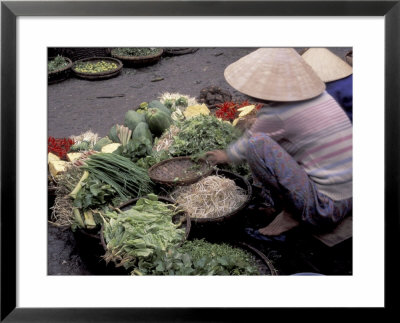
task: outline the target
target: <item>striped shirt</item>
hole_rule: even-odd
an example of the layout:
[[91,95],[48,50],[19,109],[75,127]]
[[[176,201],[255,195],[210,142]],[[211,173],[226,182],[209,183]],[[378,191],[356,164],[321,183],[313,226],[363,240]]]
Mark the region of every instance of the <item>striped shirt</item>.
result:
[[344,111],[328,93],[325,92],[316,98],[302,102],[288,103],[265,107],[260,110],[255,123],[240,139],[228,147],[227,152],[230,161],[235,163],[245,159],[249,137],[253,134],[261,132],[267,134],[289,153],[306,172],[311,180],[315,183],[319,191],[334,200],[342,200],[352,197],[352,125]]

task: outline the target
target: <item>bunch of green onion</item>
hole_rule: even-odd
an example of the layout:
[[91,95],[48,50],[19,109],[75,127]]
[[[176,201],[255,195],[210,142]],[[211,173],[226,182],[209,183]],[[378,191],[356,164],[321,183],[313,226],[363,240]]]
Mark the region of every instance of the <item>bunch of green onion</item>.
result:
[[91,175],[104,182],[112,186],[122,199],[126,199],[133,196],[140,197],[152,192],[152,182],[148,175],[147,171],[133,163],[130,159],[116,154],[108,153],[99,153],[90,156],[85,162],[85,165],[81,167],[88,171]]

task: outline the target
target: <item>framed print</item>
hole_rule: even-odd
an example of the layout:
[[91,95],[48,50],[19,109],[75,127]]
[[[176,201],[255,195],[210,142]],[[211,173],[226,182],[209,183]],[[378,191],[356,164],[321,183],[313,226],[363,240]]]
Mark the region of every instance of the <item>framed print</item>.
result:
[[[400,3],[395,1],[164,1],[1,1],[1,289],[1,322],[41,321],[58,322],[84,322],[88,321],[115,322],[223,321],[228,322],[286,318],[288,314],[305,309],[338,318],[344,315],[336,309],[362,310],[370,317],[381,318],[395,309],[394,292],[399,285],[396,262],[399,228],[398,186],[399,144],[399,57]],[[126,47],[133,43],[137,47],[186,48],[215,48],[210,60],[224,55],[222,48],[238,48],[279,47],[307,48],[314,47],[330,47],[351,49],[354,54],[354,166],[353,170],[354,222],[351,274],[320,277],[298,277],[286,276],[222,278],[211,277],[165,277],[86,275],[78,271],[71,275],[48,271],[47,184],[43,178],[43,168],[47,172],[47,147],[49,120],[48,111],[47,56],[49,48],[106,48]],[[91,109],[92,116],[101,115],[102,111],[95,100],[116,101],[126,104],[129,98],[121,91],[97,93],[91,80],[76,91],[91,91],[93,97],[81,103]],[[72,111],[53,111],[51,116],[58,119],[61,131],[63,118],[79,119],[80,115]],[[167,76],[155,73],[148,82],[153,85],[166,84]],[[136,91],[141,85],[126,83],[126,87]]]

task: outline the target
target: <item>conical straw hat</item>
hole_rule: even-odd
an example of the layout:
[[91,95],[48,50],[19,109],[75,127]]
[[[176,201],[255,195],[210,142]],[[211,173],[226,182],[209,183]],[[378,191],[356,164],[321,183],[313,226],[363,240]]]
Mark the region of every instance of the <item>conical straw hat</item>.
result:
[[271,101],[286,102],[305,100],[318,96],[325,90],[325,85],[312,69],[293,48],[261,48],[243,57],[226,68],[224,74],[226,80],[232,87],[245,94],[255,98]]
[[344,61],[339,57],[326,48],[311,48],[302,54],[303,59],[309,64],[321,79],[325,82],[329,82],[338,80],[346,77],[352,74],[352,67]]

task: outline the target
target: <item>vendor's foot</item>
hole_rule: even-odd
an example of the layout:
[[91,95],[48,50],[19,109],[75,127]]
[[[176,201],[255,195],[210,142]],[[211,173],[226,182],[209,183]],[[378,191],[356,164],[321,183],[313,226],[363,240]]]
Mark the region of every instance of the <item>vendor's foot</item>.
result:
[[261,234],[269,236],[277,236],[299,225],[300,223],[299,221],[294,218],[291,214],[286,211],[282,211],[282,212],[278,214],[272,222],[267,226],[258,230]]
[[261,218],[263,222],[261,223],[271,223],[278,213],[276,209],[271,207],[263,208],[260,207],[257,214],[261,221]]

